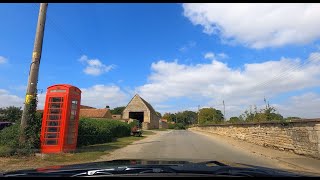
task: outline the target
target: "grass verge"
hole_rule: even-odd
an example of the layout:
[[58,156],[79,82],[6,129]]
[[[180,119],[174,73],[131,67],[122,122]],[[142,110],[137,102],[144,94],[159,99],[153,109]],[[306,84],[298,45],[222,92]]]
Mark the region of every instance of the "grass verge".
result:
[[142,137],[133,137],[133,136],[118,138],[115,141],[106,143],[86,146],[77,149],[74,153],[47,154],[41,157],[40,156],[22,157],[0,157],[0,172],[5,172],[17,170],[24,169],[40,168],[50,166],[64,165],[82,163],[90,162],[94,161],[116,149],[124,147],[130,144],[135,141],[140,140],[146,137],[155,133],[151,131],[143,131]]

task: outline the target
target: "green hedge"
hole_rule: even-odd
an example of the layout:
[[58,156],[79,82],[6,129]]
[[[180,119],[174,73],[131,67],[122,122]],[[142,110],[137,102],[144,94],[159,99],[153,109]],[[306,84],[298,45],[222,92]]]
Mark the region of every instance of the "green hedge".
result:
[[131,135],[130,134],[130,128],[129,124],[120,121],[114,120],[102,120],[86,118],[81,118],[79,122],[78,134],[77,145],[78,147],[95,144],[99,144],[103,143],[110,142],[115,138],[127,136]]
[[19,147],[19,140],[20,124],[14,124],[13,126],[7,127],[0,131],[0,156],[8,156],[16,154],[16,151]]
[[[101,120],[85,118],[81,118],[79,122],[78,135],[78,139],[77,143],[78,147],[88,145],[110,142],[115,138],[122,137],[130,135],[130,131],[131,129],[129,124],[120,121],[114,120]],[[23,146],[19,145],[20,122],[15,124],[0,131],[0,156],[24,155],[28,155],[32,154],[36,151],[39,151],[39,142],[38,144],[40,133],[40,129],[37,128],[36,137],[37,140],[33,142],[35,144],[27,144]]]

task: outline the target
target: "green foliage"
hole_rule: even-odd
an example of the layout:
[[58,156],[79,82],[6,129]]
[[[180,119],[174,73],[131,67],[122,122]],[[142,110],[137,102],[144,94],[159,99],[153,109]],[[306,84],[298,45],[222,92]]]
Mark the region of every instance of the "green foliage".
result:
[[168,125],[168,129],[176,129],[177,130],[182,129],[186,129],[185,125],[182,123],[177,123],[173,124],[169,123]]
[[38,102],[36,94],[35,96],[36,97],[31,100],[30,104],[26,104],[27,117],[26,119],[27,123],[27,127],[25,129],[24,135],[26,139],[25,144],[19,144],[21,145],[21,149],[26,149],[26,153],[28,153],[27,151],[35,150],[39,150],[40,146],[40,135],[42,118],[40,113],[36,113],[37,102]]
[[9,148],[15,149],[19,147],[19,138],[20,128],[20,124],[15,124],[11,126],[3,129],[4,130],[0,131],[0,146],[7,146]]
[[138,120],[133,120],[133,121],[129,123],[130,128],[133,128],[135,126],[140,126],[138,127],[142,126],[140,125]]
[[221,111],[213,108],[202,108],[201,110],[200,108],[199,115],[199,123],[201,124],[205,124],[203,123],[209,122],[215,124],[222,123],[224,119],[223,115]]
[[250,109],[251,110],[246,110],[242,115],[238,118],[247,122],[256,122],[275,121],[284,121],[284,119],[282,115],[278,113],[276,113],[276,109],[273,107],[268,104],[270,103],[268,103],[265,108],[258,110],[256,106],[254,106],[254,110],[253,111],[250,106]]
[[117,107],[111,110],[110,109],[111,114],[114,114],[112,115],[117,114],[122,114],[122,113],[125,108],[125,106],[119,106],[121,107]]
[[37,98],[31,100],[30,104],[26,105],[26,109],[28,113],[27,118],[27,126],[24,132],[25,142],[20,144],[19,140],[21,133],[21,126],[20,128],[21,120],[21,108],[13,107],[12,106],[5,109],[7,113],[7,117],[11,117],[11,120],[14,119],[16,124],[13,125],[4,129],[0,133],[0,146],[2,147],[2,151],[0,152],[0,156],[19,155],[30,155],[35,152],[39,151],[40,145],[40,139],[41,123],[42,119],[41,114],[36,113]]
[[182,123],[184,126],[193,124],[197,123],[197,113],[192,111],[182,111],[184,112],[179,112],[175,114],[176,118],[176,122],[178,123]]
[[0,108],[0,112],[1,116],[0,117],[0,121],[16,122],[20,120],[22,115],[22,112],[21,107],[18,107],[11,106],[4,108]]
[[175,122],[176,120],[175,114],[171,113],[165,113],[162,117],[163,119],[167,119],[168,122]]
[[288,121],[291,120],[302,119],[299,117],[286,117],[288,118],[284,118],[284,120]]
[[131,131],[129,124],[120,121],[112,120],[102,120],[86,118],[81,118],[79,122],[78,135],[77,145],[78,147],[95,144],[99,144],[103,143],[110,142],[115,138],[127,136],[131,135],[130,134],[130,129]]
[[229,123],[237,123],[243,121],[238,117],[232,117],[229,119]]
[[168,120],[168,122],[172,122],[179,123],[183,124],[185,126],[198,123],[197,122],[197,113],[195,112],[186,110],[186,111],[175,113],[176,114],[170,113],[165,113],[163,116],[163,118]]

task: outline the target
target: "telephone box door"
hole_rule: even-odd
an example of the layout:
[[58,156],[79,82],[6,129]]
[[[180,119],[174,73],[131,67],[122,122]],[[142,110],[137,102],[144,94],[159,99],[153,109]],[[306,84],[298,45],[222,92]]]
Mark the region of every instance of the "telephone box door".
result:
[[44,122],[45,124],[44,138],[42,143],[44,143],[45,147],[44,151],[49,152],[55,152],[60,151],[62,147],[62,143],[61,138],[63,135],[62,129],[63,125],[62,119],[64,115],[63,109],[64,107],[64,102],[67,101],[66,96],[62,96],[60,95],[59,97],[55,96],[49,96],[47,100],[48,101],[46,109],[47,113],[46,121]]

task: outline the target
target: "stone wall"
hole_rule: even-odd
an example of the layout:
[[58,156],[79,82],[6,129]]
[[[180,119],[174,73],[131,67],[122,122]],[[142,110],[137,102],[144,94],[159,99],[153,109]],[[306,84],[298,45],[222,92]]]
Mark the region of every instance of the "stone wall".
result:
[[142,124],[142,129],[146,130],[150,129],[150,123],[144,122]]
[[151,112],[151,118],[150,122],[151,120],[150,127],[152,129],[159,129],[159,124],[160,116],[159,118],[156,114],[152,114]]
[[168,129],[168,123],[164,121],[159,121],[159,128],[166,129]]
[[320,159],[320,119],[304,119],[300,120],[294,120],[290,122],[285,123],[275,122],[251,123],[233,124],[209,125],[203,126],[196,126],[189,129],[213,133],[234,138],[246,141],[252,143],[267,147],[270,147],[281,150],[285,150],[293,152],[297,154],[304,155]]

